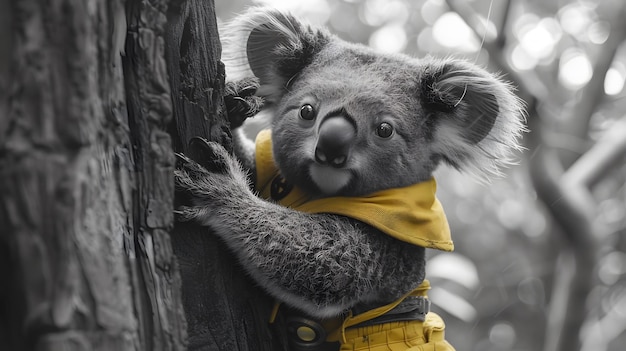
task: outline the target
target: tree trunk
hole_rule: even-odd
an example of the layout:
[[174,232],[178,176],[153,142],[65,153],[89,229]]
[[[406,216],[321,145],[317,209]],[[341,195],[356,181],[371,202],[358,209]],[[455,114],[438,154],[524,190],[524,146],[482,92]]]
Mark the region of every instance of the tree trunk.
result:
[[[172,244],[180,265],[183,288],[183,303],[187,316],[189,335],[189,350],[276,350],[281,347],[269,330],[268,324],[272,302],[252,281],[243,271],[227,248],[204,228],[188,224],[177,224],[172,235]],[[185,152],[191,138],[197,135],[219,143],[231,148],[231,137],[226,118],[223,100],[224,86],[224,68],[220,60],[221,50],[216,23],[213,1],[191,0],[183,2],[179,8],[171,8],[166,48],[174,108],[174,122],[170,127],[176,151]]]
[[[271,302],[245,275],[224,246],[204,229],[190,224],[177,226],[170,241],[173,224],[173,148],[184,153],[189,139],[197,135],[231,146],[223,105],[224,78],[213,1],[121,0],[110,1],[28,0],[0,0],[0,229],[0,270],[6,282],[0,285],[0,350],[181,350],[186,348],[216,350],[269,350],[278,348],[267,327]],[[174,251],[180,261],[182,280],[177,267]],[[189,342],[187,338],[185,314],[189,322]]]
[[[139,1],[2,0],[0,4],[2,17],[0,84],[2,91],[0,113],[0,269],[5,281],[0,286],[0,350],[182,350],[187,342],[180,290],[181,283],[168,233],[173,224],[173,156],[170,139],[164,128],[171,119],[171,102],[164,55],[164,41],[167,1]],[[126,37],[125,58],[120,56]]]

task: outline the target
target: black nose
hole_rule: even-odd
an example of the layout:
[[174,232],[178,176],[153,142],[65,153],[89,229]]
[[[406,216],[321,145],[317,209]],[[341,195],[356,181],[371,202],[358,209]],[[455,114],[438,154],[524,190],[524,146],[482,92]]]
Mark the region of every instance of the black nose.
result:
[[318,163],[323,164],[327,164],[337,168],[343,167],[347,162],[352,144],[356,136],[356,130],[354,126],[349,120],[342,116],[338,116],[329,118],[323,121],[320,127],[318,139],[315,152],[315,158]]

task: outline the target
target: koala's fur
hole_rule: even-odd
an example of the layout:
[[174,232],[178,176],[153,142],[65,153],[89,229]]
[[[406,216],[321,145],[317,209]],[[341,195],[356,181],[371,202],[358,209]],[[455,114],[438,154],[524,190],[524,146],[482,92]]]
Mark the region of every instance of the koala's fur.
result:
[[[275,160],[283,176],[315,198],[334,196],[360,196],[384,189],[402,187],[430,179],[434,170],[442,162],[486,177],[497,174],[501,165],[508,162],[510,153],[519,149],[518,139],[523,130],[521,105],[509,86],[496,77],[467,62],[450,59],[416,59],[401,55],[383,54],[361,45],[348,43],[322,29],[308,27],[292,16],[272,10],[254,8],[248,11],[222,30],[227,79],[234,81],[256,77],[260,83],[257,95],[263,97],[272,114],[272,134]],[[424,279],[425,249],[398,240],[354,219],[331,214],[307,214],[261,199],[250,189],[247,171],[255,172],[254,144],[235,132],[237,160],[216,144],[211,144],[213,161],[219,170],[210,170],[194,167],[176,171],[176,188],[190,198],[190,204],[181,210],[182,220],[194,220],[211,228],[230,248],[253,279],[277,299],[316,317],[331,317],[355,306],[375,306],[389,303],[418,286]],[[355,133],[346,165],[340,168],[315,164],[315,149],[320,125],[329,115],[347,116]],[[315,121],[303,121],[298,114],[303,104],[310,104],[316,111]],[[393,134],[387,138],[378,137],[376,130],[383,121],[393,126]]]

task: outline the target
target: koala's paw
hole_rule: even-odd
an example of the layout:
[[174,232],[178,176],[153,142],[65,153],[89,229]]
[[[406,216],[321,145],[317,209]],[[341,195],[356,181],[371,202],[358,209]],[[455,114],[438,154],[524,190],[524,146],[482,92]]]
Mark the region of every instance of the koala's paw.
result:
[[226,83],[224,100],[226,106],[231,128],[234,129],[240,127],[247,118],[252,117],[258,113],[263,106],[264,102],[263,98],[254,95],[259,87],[259,82],[257,78],[254,77]]
[[250,189],[247,175],[236,159],[232,156],[219,144],[198,138],[190,143],[189,156],[177,154],[177,166],[175,172],[176,209],[175,214],[178,221],[197,221],[206,226],[215,212],[227,206],[236,204],[253,195]]

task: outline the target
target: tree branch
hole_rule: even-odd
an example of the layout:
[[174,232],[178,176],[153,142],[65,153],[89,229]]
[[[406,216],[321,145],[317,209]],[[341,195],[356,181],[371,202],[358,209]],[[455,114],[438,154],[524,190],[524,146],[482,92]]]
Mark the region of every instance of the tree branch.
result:
[[618,161],[626,155],[626,117],[614,123],[597,143],[577,160],[565,173],[562,177],[563,183],[569,186],[583,186],[588,189],[593,186],[603,178],[611,168],[624,164]]
[[506,33],[505,29],[509,18],[511,5],[512,1],[510,0],[504,0],[504,7],[502,15],[498,26],[497,27],[497,33],[495,41],[496,45],[502,48],[506,45],[506,37],[505,33]]
[[[556,150],[547,147],[541,141],[542,137],[540,128],[534,128],[535,132],[529,135],[529,143],[542,148],[535,156],[530,158],[530,165],[531,177],[538,196],[552,216],[555,222],[562,230],[566,245],[560,248],[559,255],[566,257],[573,256],[574,260],[567,267],[567,278],[559,277],[563,272],[555,273],[554,290],[550,305],[548,329],[546,335],[544,351],[571,350],[579,350],[579,339],[580,329],[586,318],[587,310],[584,306],[593,280],[593,268],[595,264],[596,245],[592,235],[591,217],[594,205],[587,189],[581,186],[573,187],[567,187],[560,181],[564,172]],[[530,119],[535,125],[541,122],[537,119]],[[564,269],[562,264],[556,268]]]

